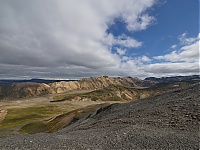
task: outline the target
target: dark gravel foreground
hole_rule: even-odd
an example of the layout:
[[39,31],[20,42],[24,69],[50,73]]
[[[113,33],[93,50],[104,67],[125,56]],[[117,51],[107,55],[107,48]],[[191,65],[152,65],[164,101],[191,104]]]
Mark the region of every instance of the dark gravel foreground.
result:
[[199,126],[198,122],[200,118],[199,113],[199,84],[195,84],[184,88],[166,92],[164,94],[143,100],[122,104],[115,104],[111,105],[94,116],[87,119],[81,122],[77,122],[55,133],[48,134],[18,135],[8,136],[0,138],[0,150],[7,149],[48,149],[91,149],[141,149],[178,149],[182,150],[195,149],[199,149]]

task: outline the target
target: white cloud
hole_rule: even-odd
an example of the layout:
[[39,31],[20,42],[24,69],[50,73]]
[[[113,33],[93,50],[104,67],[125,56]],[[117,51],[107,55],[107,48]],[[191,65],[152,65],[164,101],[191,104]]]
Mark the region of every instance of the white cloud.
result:
[[153,59],[165,61],[163,62],[157,63],[146,66],[144,68],[146,71],[147,72],[151,74],[156,74],[159,76],[164,76],[169,75],[167,76],[174,75],[186,75],[199,74],[199,67],[200,63],[199,58],[200,58],[199,51],[199,33],[197,37],[189,38],[185,38],[186,34],[184,33],[180,36],[179,37],[180,41],[179,45],[183,45],[182,46],[180,49],[172,51],[171,53],[161,56],[157,56]]
[[178,46],[174,44],[174,45],[171,46],[172,49],[174,49]]
[[180,39],[181,44],[186,45],[192,44],[193,43],[199,39],[199,34],[197,38],[187,38],[187,32],[184,33],[179,36],[178,37],[179,41]]
[[123,56],[122,59],[122,61],[126,61],[131,59],[127,56]]
[[146,56],[142,56],[141,59],[143,62],[150,62],[152,60],[150,58]]
[[132,38],[125,35],[121,35],[123,36],[120,36],[115,39],[113,44],[116,45],[118,45],[129,48],[133,48],[140,47],[142,44],[142,42],[139,42]]
[[[142,46],[142,42],[138,41],[132,37],[126,35],[116,36],[107,33],[108,28],[116,18],[121,18],[126,24],[126,28],[132,32],[145,29],[152,24],[155,18],[148,15],[146,10],[155,4],[158,0],[81,0],[32,0],[34,1],[23,0],[17,1],[8,0],[1,1],[0,10],[0,78],[12,77],[65,78],[75,78],[92,76],[107,75],[116,76],[120,75],[125,76],[129,75],[141,77],[154,74],[159,71],[152,72],[149,68],[153,70],[151,66],[160,66],[155,64],[151,64],[151,59],[146,56],[140,56],[133,58],[128,55],[128,49]],[[184,45],[179,51],[175,51],[173,59],[166,56],[161,56],[166,60],[178,60],[180,57],[190,65],[191,61],[188,57],[192,58],[196,53],[196,45],[192,46],[195,42],[191,39],[187,38],[183,35],[180,40],[191,45]],[[111,49],[118,46],[115,54]]]
[[148,14],[144,14],[142,15],[137,18],[137,22],[134,20],[131,19],[133,18],[129,18],[128,22],[129,22],[128,26],[127,27],[128,30],[132,31],[143,30],[145,29],[154,22],[155,18],[151,16],[146,15]]
[[126,53],[126,49],[116,48],[117,53],[121,56],[125,54]]
[[47,67],[69,66],[70,65],[81,66],[91,68],[96,68],[118,66],[121,60],[118,55],[111,52],[110,48],[115,44],[126,47],[139,47],[142,43],[130,37],[124,35],[119,37],[114,37],[111,34],[107,35],[107,30],[111,22],[116,18],[121,17],[128,27],[131,22],[127,21],[129,17],[133,17],[132,21],[137,23],[137,17],[144,13],[146,9],[150,7],[154,4],[155,0],[143,0],[139,1],[135,0],[117,0],[119,1],[112,0],[106,1],[108,0],[67,0],[69,1],[61,0],[57,1],[51,0],[42,0],[44,1],[36,0],[32,1],[22,0],[19,2],[7,0],[9,1],[2,1],[0,7],[0,16],[1,20],[0,25],[0,45],[1,49],[0,62],[2,64],[10,64],[30,66]]
[[116,46],[130,48],[136,48],[142,46],[142,42],[140,42],[131,37],[127,36],[124,34],[120,36],[114,37],[110,32],[109,34],[105,34],[103,39],[101,40],[103,44],[109,47]]
[[167,76],[184,75],[190,75],[199,74],[199,67],[198,63],[186,63],[188,62],[182,63],[178,63],[164,62],[166,63],[161,63],[151,64],[146,66],[145,65],[143,69],[145,70],[147,76],[156,76],[160,77],[163,76]]
[[[182,38],[182,40],[180,40],[181,44],[185,43],[186,44],[179,49],[180,50],[175,50],[168,54],[161,56],[159,56],[153,57],[158,60],[163,60],[173,62],[198,62],[199,60],[199,37],[195,37],[197,38]],[[181,37],[185,37],[185,33],[181,35]]]

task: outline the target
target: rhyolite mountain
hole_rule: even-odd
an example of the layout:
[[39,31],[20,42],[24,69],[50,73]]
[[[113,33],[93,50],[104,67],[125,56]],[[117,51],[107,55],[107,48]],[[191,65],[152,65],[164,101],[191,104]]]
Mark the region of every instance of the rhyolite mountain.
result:
[[0,91],[0,95],[1,99],[14,98],[24,98],[44,95],[51,94],[63,93],[71,91],[91,90],[95,90],[110,86],[111,85],[118,85],[126,87],[136,87],[134,88],[148,87],[153,85],[157,82],[151,81],[147,81],[139,79],[140,78],[124,77],[125,78],[116,77],[100,76],[102,77],[89,78],[85,78],[75,81],[65,81],[49,83],[49,84],[44,83],[24,82],[20,83],[4,84],[1,87]]
[[38,79],[40,80],[35,79],[30,82],[5,83],[1,83],[0,86],[0,99],[24,98],[39,96],[41,96],[49,94],[53,94],[64,93],[72,91],[91,90],[96,90],[104,88],[112,85],[117,86],[129,87],[134,88],[141,88],[150,87],[158,83],[176,82],[178,81],[199,79],[199,75],[196,75],[192,76],[184,76],[156,78],[152,77],[142,80],[138,78],[126,77],[121,78],[119,77],[112,77],[104,76],[98,77],[84,78],[79,80],[67,81],[59,81],[55,82],[51,81],[46,82],[46,80],[45,79],[43,84],[43,80]]

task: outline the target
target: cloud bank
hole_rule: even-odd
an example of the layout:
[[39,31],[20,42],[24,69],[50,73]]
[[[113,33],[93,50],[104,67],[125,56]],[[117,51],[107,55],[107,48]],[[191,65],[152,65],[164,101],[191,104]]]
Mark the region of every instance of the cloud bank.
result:
[[[199,66],[200,62],[199,57],[200,59],[199,46],[200,34],[197,35],[197,37],[186,37],[187,34],[185,33],[184,33],[177,38],[181,41],[180,42],[178,45],[180,45],[180,48],[171,52],[167,54],[162,56],[157,56],[153,59],[165,61],[163,62],[158,64],[152,64],[147,67],[148,68],[147,71],[155,74],[174,75],[184,75],[199,74]],[[176,48],[173,44],[172,47],[173,49]]]
[[[33,77],[42,78],[74,78],[103,75],[120,76],[137,76],[141,77],[153,75],[154,76],[163,70],[159,70],[159,65],[166,65],[164,64],[151,64],[151,59],[146,56],[142,56],[138,58],[134,58],[126,56],[127,48],[136,48],[142,46],[143,42],[135,39],[126,35],[116,37],[106,31],[116,18],[121,18],[126,24],[127,31],[133,32],[146,29],[156,19],[152,16],[148,15],[147,10],[151,7],[156,4],[157,0],[99,0],[56,0],[33,0],[24,0],[16,1],[8,0],[0,2],[0,78],[29,78]],[[179,37],[185,46],[179,51],[163,56],[158,56],[154,59],[161,59],[172,62],[180,58],[187,63],[194,63],[187,59],[189,50],[195,51],[197,45],[193,45],[192,39],[184,43],[185,35]],[[195,52],[188,57],[190,57],[197,54]],[[116,51],[111,50],[115,47]]]

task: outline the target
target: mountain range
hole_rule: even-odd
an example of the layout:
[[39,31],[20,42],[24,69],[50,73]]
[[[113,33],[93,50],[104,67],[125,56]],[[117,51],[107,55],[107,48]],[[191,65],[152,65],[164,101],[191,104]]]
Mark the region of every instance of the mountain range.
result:
[[103,77],[89,78],[84,78],[80,80],[74,81],[63,81],[50,83],[46,84],[46,83],[25,82],[7,84],[3,84],[1,87],[0,92],[1,99],[16,98],[25,98],[29,97],[40,96],[50,94],[55,94],[68,92],[72,91],[91,90],[95,90],[110,86],[111,85],[118,85],[126,87],[131,87],[138,88],[150,86],[155,84],[156,82],[153,81],[143,80],[136,78],[127,77],[121,78],[117,77],[113,78],[114,77],[101,76]]
[[[49,94],[53,94],[64,93],[72,91],[77,91],[88,90],[92,91],[105,88],[112,85],[117,86],[129,87],[138,89],[143,88],[150,87],[158,83],[172,82],[186,80],[195,80],[193,79],[199,80],[200,76],[199,75],[196,75],[192,76],[179,76],[175,77],[157,78],[153,78],[153,77],[142,80],[138,78],[126,77],[121,78],[119,77],[111,77],[105,76],[97,77],[85,78],[78,80],[64,81],[60,81],[48,80],[34,79],[30,80],[31,82],[26,81],[25,83],[22,79],[22,82],[18,81],[13,83],[12,80],[0,84],[0,99],[24,98],[39,96],[41,96]],[[40,83],[43,82],[45,83]]]

